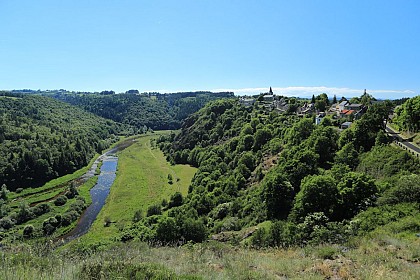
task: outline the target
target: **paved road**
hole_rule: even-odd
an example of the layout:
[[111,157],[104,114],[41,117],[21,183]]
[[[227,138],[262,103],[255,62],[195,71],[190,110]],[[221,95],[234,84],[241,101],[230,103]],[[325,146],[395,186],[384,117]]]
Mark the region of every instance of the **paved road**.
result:
[[403,149],[404,147],[410,151],[413,152],[417,153],[417,156],[419,156],[420,152],[420,148],[419,148],[410,142],[406,140],[405,140],[398,134],[400,133],[395,131],[387,125],[386,126],[386,131],[387,131],[389,135],[393,136],[395,140],[396,140],[402,145]]

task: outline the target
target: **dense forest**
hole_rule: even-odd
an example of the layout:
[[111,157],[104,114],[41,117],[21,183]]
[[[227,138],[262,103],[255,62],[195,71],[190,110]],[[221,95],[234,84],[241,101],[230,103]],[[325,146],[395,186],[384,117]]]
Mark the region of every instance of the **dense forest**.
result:
[[118,124],[111,120],[107,120],[65,103],[48,97],[29,95],[16,95],[12,97],[4,96],[0,98],[0,183],[6,185],[8,189],[12,191],[39,186],[52,179],[75,171],[86,165],[91,160],[95,153],[99,153],[118,139],[117,135],[134,133],[138,131],[126,125]]
[[348,129],[342,131],[333,125],[335,121],[330,117],[324,118],[320,125],[315,125],[314,116],[299,117],[294,114],[281,114],[267,110],[263,106],[243,107],[235,100],[219,100],[211,103],[185,120],[180,134],[160,139],[158,144],[172,163],[188,163],[198,168],[186,197],[177,192],[169,200],[150,207],[145,218],[135,223],[121,234],[121,240],[139,239],[144,240],[156,239],[166,242],[174,242],[180,239],[198,241],[205,240],[211,234],[214,239],[225,240],[226,234],[234,232],[247,236],[252,234],[252,246],[285,246],[327,242],[340,243],[355,235],[363,234],[383,225],[399,220],[406,220],[412,230],[419,229],[419,179],[420,165],[418,159],[391,144],[391,139],[384,132],[384,123],[392,109],[392,102],[379,102],[369,105],[367,112]]
[[149,129],[158,130],[179,129],[184,119],[204,106],[209,101],[222,98],[233,98],[233,93],[229,92],[211,93],[213,92],[186,92],[166,94],[154,93],[145,93],[141,94],[133,90],[123,94],[115,94],[111,91],[99,93],[68,93],[58,92],[54,94],[49,93],[50,96],[81,108],[102,117],[109,119],[145,130]]

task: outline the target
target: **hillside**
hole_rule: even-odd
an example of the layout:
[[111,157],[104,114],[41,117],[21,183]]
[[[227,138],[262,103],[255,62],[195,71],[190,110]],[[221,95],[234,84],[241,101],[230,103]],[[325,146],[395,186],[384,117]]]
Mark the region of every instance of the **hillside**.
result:
[[205,105],[209,101],[222,98],[232,98],[234,93],[226,92],[215,93],[209,92],[187,92],[166,94],[154,93],[133,94],[135,93],[115,94],[113,92],[97,93],[75,93],[59,92],[54,94],[48,93],[50,96],[81,108],[102,117],[126,124],[131,125],[143,130],[150,128],[154,130],[158,130],[179,129],[184,119],[189,115],[197,111]]
[[[383,122],[388,114],[387,103],[379,103],[370,106],[366,113],[347,130],[342,131],[331,125],[333,120],[326,118],[318,127],[311,116],[302,118],[292,115],[284,115],[254,107],[242,107],[236,101],[222,100],[210,104],[186,120],[180,134],[161,142],[160,146],[165,152],[169,160],[178,163],[187,163],[199,168],[190,186],[189,193],[182,205],[171,209],[164,216],[163,221],[173,220],[181,229],[187,217],[203,222],[213,239],[219,240],[240,239],[253,233],[252,238],[246,240],[255,246],[285,246],[329,242],[344,242],[353,236],[362,235],[386,223],[403,219],[413,219],[415,225],[406,231],[420,230],[418,177],[420,172],[419,160],[393,146],[383,131]],[[374,217],[377,210],[386,213],[384,220]],[[173,235],[175,241],[182,235]],[[255,227],[260,228],[254,233]]]
[[95,154],[106,148],[117,139],[118,134],[129,132],[127,126],[123,126],[112,121],[101,118],[70,105],[47,97],[27,95],[20,97],[0,97],[0,185],[5,184],[9,190],[31,188],[39,186],[52,179],[75,171],[86,165]]

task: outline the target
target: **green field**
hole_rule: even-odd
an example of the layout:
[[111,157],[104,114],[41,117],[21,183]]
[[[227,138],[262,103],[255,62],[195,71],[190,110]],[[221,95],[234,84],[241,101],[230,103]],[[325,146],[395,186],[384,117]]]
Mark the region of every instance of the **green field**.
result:
[[[148,207],[153,204],[159,203],[164,199],[169,200],[170,196],[177,191],[186,196],[190,182],[195,173],[196,169],[187,165],[170,165],[163,154],[158,148],[152,147],[151,140],[156,139],[161,135],[168,132],[156,132],[156,134],[139,137],[133,145],[118,153],[119,160],[118,164],[117,177],[113,184],[105,205],[99,214],[96,220],[87,234],[82,237],[82,241],[92,242],[110,240],[118,235],[119,231],[125,226],[130,224],[136,211],[141,210],[144,214]],[[110,219],[112,222],[110,227],[104,227],[104,222],[105,218]],[[168,174],[171,174],[173,178],[173,184],[168,184]]]

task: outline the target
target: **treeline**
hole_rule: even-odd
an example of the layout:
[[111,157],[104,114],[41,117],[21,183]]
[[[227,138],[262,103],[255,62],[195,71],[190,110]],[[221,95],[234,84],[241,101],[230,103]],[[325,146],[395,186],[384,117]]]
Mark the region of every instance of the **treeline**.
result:
[[206,92],[188,92],[168,94],[152,93],[147,93],[139,94],[135,91],[129,91],[129,93],[121,94],[87,94],[65,93],[57,93],[52,96],[53,97],[86,110],[99,116],[142,129],[165,130],[176,129],[180,128],[183,120],[189,115],[197,111],[201,108],[208,102],[212,100],[229,97],[233,97],[233,93],[225,92],[218,93]]
[[414,97],[407,100],[400,106],[397,107],[395,111],[395,118],[391,121],[398,126],[400,130],[407,131],[414,133],[420,132],[420,95],[415,97]]
[[[419,217],[419,162],[407,153],[389,145],[389,140],[384,131],[384,123],[391,108],[389,101],[371,105],[363,117],[353,123],[352,127],[342,132],[332,125],[333,121],[328,116],[317,127],[314,123],[314,116],[300,118],[294,115],[283,115],[255,107],[244,108],[234,100],[218,100],[207,105],[185,121],[180,134],[160,139],[159,145],[172,163],[188,163],[198,168],[185,198],[176,193],[169,202],[151,206],[146,216],[122,233],[121,240],[125,241],[134,238],[146,240],[157,239],[166,242],[185,240],[202,241],[211,233],[215,239],[224,240],[222,232],[246,230],[264,222],[265,226],[254,232],[251,239],[254,246],[284,246],[305,244],[309,242],[340,242],[352,235],[362,234],[386,223],[409,217]],[[385,213],[384,217],[377,217],[378,210]],[[413,225],[420,221],[414,220]]]
[[94,155],[106,148],[117,139],[117,135],[135,133],[133,129],[99,117],[67,104],[47,97],[28,95],[23,95],[19,97],[0,97],[0,185],[5,184],[10,191],[39,186],[52,179],[72,172],[86,165]]

